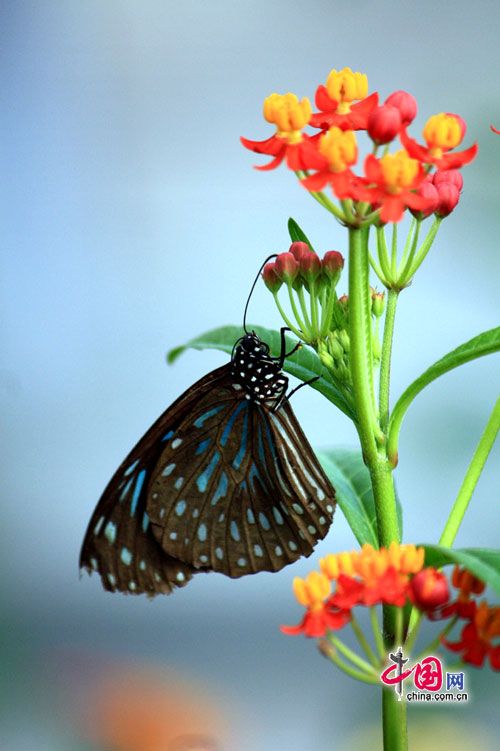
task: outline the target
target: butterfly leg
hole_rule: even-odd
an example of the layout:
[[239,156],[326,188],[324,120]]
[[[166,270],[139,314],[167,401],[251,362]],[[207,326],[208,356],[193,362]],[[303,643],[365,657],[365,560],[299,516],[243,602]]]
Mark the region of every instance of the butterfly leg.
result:
[[291,331],[291,329],[287,327],[283,327],[280,329],[281,343],[281,348],[279,357],[273,359],[277,361],[281,369],[282,368],[286,358],[290,357],[293,354],[302,347],[302,343],[298,342],[289,352],[286,352],[286,345],[285,334],[287,331]]
[[285,402],[290,400],[291,396],[303,387],[309,385],[315,381],[319,380],[320,376],[315,376],[307,381],[303,382],[296,387],[291,390],[289,394],[284,394],[286,395],[281,396],[272,409],[273,412],[277,411],[278,408]]

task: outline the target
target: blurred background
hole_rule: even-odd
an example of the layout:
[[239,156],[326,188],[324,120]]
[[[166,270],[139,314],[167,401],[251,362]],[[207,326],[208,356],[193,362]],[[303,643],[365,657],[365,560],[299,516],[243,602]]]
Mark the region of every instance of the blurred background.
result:
[[[210,328],[239,321],[251,282],[264,256],[287,249],[286,220],[293,215],[320,250],[345,250],[345,232],[305,194],[285,168],[261,175],[251,165],[262,160],[239,146],[239,135],[262,140],[273,133],[261,117],[262,99],[273,91],[312,96],[331,68],[347,66],[368,73],[370,86],[384,97],[403,87],[419,100],[419,116],[411,131],[416,136],[429,115],[442,111],[459,112],[470,125],[466,142],[480,141],[479,159],[464,169],[465,185],[460,206],[446,223],[412,287],[402,295],[397,323],[393,385],[394,396],[440,355],[499,322],[500,140],[487,129],[492,121],[500,128],[499,9],[498,2],[277,2],[85,0],[1,3],[0,36],[2,198],[1,345],[3,564],[0,569],[4,605],[2,620],[3,727],[0,745],[8,751],[65,751],[102,748],[80,730],[75,717],[117,666],[179,674],[194,688],[190,699],[199,710],[206,700],[225,726],[223,748],[233,751],[321,751],[379,747],[378,693],[339,674],[317,654],[312,641],[280,635],[279,623],[296,623],[301,613],[291,594],[291,578],[309,571],[322,553],[352,548],[353,539],[339,511],[329,537],[318,546],[313,557],[275,575],[263,574],[235,582],[218,575],[201,576],[170,598],[144,599],[104,593],[98,578],[78,577],[78,553],[88,519],[109,477],[144,430],[188,385],[227,359],[218,352],[188,352],[170,369],[165,362],[165,351]],[[498,356],[473,363],[430,386],[410,409],[403,428],[397,482],[405,507],[405,541],[436,541],[498,390],[500,365]],[[497,749],[499,728],[491,723],[499,692],[494,675],[469,668],[466,678],[473,701],[458,707],[410,709],[413,748]],[[492,546],[498,544],[498,444],[482,476],[457,545]],[[293,406],[313,446],[355,446],[355,433],[343,414],[326,409],[319,393],[304,388]],[[281,322],[265,289],[258,289],[252,301],[250,320],[277,328]]]

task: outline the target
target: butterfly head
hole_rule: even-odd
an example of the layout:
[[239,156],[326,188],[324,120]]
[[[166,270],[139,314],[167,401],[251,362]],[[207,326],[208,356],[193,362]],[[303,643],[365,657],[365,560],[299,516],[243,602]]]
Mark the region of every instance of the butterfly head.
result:
[[253,331],[247,333],[236,342],[232,357],[232,370],[233,385],[236,389],[244,391],[245,398],[255,403],[261,403],[266,402],[276,404],[282,397],[286,391],[288,384],[288,380],[282,372],[277,359],[271,356],[269,346]]

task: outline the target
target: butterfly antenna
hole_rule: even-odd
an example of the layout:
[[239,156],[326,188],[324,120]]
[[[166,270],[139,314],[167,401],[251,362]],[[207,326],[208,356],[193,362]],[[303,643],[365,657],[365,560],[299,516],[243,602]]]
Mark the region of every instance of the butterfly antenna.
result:
[[256,285],[263,270],[267,263],[272,259],[277,257],[277,254],[272,254],[263,262],[256,276],[247,299],[244,311],[243,323],[243,327],[245,334],[249,333],[246,327],[246,319],[249,303],[254,290]]

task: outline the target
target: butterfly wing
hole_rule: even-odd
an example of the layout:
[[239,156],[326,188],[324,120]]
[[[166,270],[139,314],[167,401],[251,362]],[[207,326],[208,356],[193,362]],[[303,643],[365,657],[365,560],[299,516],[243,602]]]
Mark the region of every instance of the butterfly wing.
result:
[[260,571],[276,571],[304,555],[310,555],[316,542],[325,536],[330,525],[335,503],[334,491],[319,464],[287,401],[274,413],[265,405],[246,400],[243,393],[230,396],[234,387],[229,379],[218,387],[231,397],[224,401],[221,393],[212,393],[198,403],[190,415],[180,424],[161,457],[151,479],[148,509],[155,535],[166,553],[197,568],[207,568],[235,577]]
[[148,431],[125,459],[112,478],[101,497],[91,518],[84,540],[80,557],[80,566],[89,572],[96,571],[100,575],[104,589],[138,594],[145,593],[151,596],[160,593],[168,593],[177,587],[185,585],[196,571],[193,567],[165,553],[153,535],[147,510],[147,500],[151,476],[165,447],[185,414],[190,412],[194,403],[214,389],[219,381],[225,381],[227,365],[213,371],[196,383],[167,409]]

